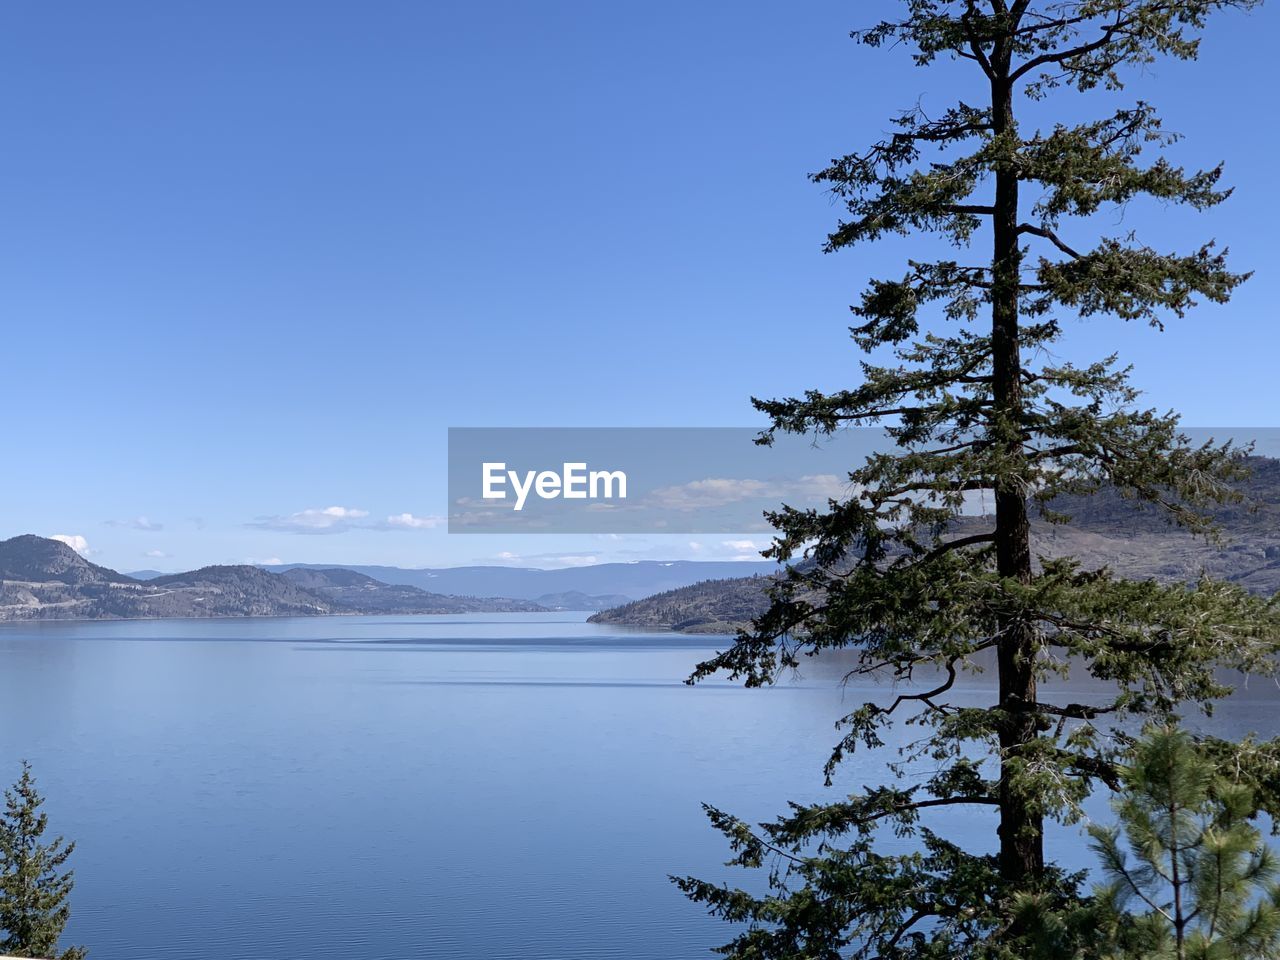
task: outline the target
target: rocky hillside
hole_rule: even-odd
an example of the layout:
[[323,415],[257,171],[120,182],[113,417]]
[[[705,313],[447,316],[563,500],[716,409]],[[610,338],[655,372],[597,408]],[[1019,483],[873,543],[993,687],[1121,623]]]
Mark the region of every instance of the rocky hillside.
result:
[[[1168,582],[1191,582],[1204,572],[1268,597],[1280,591],[1280,460],[1256,458],[1251,461],[1252,475],[1241,485],[1244,501],[1218,509],[1216,515],[1227,541],[1220,545],[1209,544],[1168,523],[1161,513],[1107,491],[1092,497],[1064,499],[1053,508],[1072,517],[1068,525],[1033,524],[1034,550],[1042,557],[1075,557],[1091,568],[1109,566],[1120,576],[1137,579],[1152,578]],[[759,614],[768,604],[763,594],[770,578],[755,576],[728,580],[710,581],[666,592],[594,615],[590,621],[694,632],[733,632]],[[963,519],[957,526],[958,535],[983,530],[990,520],[975,517]]]
[[705,581],[690,586],[668,591],[598,613],[589,618],[589,622],[616,624],[693,633],[732,633],[765,610],[767,603],[765,591],[772,578],[761,575],[748,577]]
[[298,616],[345,614],[424,614],[544,610],[533,602],[498,598],[455,597],[433,594],[413,587],[391,585],[348,571],[294,571],[291,577],[248,565],[215,566],[142,580],[93,564],[59,541],[26,535],[0,542],[0,620],[195,617]]
[[[286,579],[249,565],[208,566],[188,572],[154,578],[146,584],[149,592],[146,597],[148,604],[159,604],[172,597],[171,606],[183,608],[183,613],[150,614],[168,616],[297,616],[341,612],[337,606],[294,584]],[[213,611],[202,615],[201,610]]]
[[321,597],[298,588],[285,579],[250,566],[212,567],[142,582],[89,563],[64,544],[31,537],[22,537],[0,542],[0,620],[47,619],[97,619],[175,617],[315,615],[340,612]]

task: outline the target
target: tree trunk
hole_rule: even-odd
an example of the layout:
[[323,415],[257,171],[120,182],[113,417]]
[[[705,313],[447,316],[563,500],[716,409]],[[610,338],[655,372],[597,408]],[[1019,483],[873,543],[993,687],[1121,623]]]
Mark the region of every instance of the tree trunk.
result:
[[[1044,864],[1041,816],[1029,809],[1028,799],[1013,788],[1011,770],[1019,748],[1035,737],[1037,717],[1031,708],[1037,697],[1035,669],[1036,638],[1033,625],[1012,613],[999,622],[998,660],[1000,709],[1005,713],[1000,729],[1001,767],[999,791],[1000,819],[1000,868],[1005,879],[1016,884],[1042,874]],[[997,164],[993,223],[994,233],[992,309],[993,413],[992,428],[996,441],[1004,446],[1013,465],[1022,458],[1022,377],[1019,336],[1020,249],[1018,228],[1019,206],[1017,172],[1009,162]],[[995,489],[997,570],[1001,577],[1027,583],[1032,575],[1027,492],[1020,481],[1005,470]],[[1012,86],[1007,79],[1007,56],[992,86],[993,125],[997,141],[1014,131]]]

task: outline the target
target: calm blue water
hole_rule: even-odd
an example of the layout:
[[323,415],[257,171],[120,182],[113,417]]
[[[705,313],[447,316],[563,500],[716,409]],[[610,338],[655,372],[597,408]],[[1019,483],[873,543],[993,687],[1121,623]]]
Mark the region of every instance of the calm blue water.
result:
[[[786,802],[836,796],[821,786],[820,767],[833,740],[832,721],[867,694],[885,695],[887,688],[840,688],[841,664],[814,662],[794,683],[752,692],[719,682],[688,689],[680,680],[723,639],[632,633],[584,624],[577,613],[436,618],[349,618],[29,624],[0,626],[0,781],[12,782],[20,756],[33,760],[54,829],[78,841],[70,942],[88,944],[95,960],[288,958],[386,960],[423,957],[540,960],[702,957],[728,930],[682,898],[666,879],[668,872],[741,879],[720,866],[727,852],[700,814],[702,800],[762,820]],[[1274,714],[1274,689],[1261,686],[1224,712],[1230,726],[1264,728]],[[871,756],[848,763],[837,786],[845,792],[884,776]],[[943,830],[986,838],[992,826],[979,813],[932,820]],[[979,678],[962,693],[976,704],[990,701],[988,682]]]

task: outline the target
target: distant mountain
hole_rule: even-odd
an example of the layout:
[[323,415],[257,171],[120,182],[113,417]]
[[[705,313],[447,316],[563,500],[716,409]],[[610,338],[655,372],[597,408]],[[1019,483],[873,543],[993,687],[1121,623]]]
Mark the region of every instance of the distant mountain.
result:
[[289,569],[278,575],[268,573],[267,576],[281,576],[302,588],[321,595],[339,607],[366,614],[446,614],[476,612],[544,612],[549,606],[525,600],[492,597],[482,598],[431,593],[409,585],[386,583],[352,570],[341,568],[318,569],[304,567]]
[[251,566],[211,567],[143,582],[89,562],[63,543],[33,536],[23,536],[0,542],[0,619],[93,619],[175,617],[312,615],[339,612],[321,596],[297,588],[291,581]]
[[[1155,508],[1124,499],[1111,490],[1089,497],[1060,498],[1052,508],[1073,518],[1066,526],[1033,522],[1033,548],[1039,557],[1076,557],[1088,568],[1107,566],[1125,578],[1191,583],[1203,572],[1267,597],[1280,592],[1280,460],[1253,457],[1250,462],[1251,476],[1239,486],[1244,501],[1219,508],[1214,513],[1227,541],[1218,547],[1173,526]],[[771,578],[759,576],[710,581],[663,592],[641,600],[597,613],[588,621],[693,632],[732,632],[748,623],[768,605],[763,593]],[[991,524],[989,518],[965,517],[956,524],[957,535],[975,532]]]
[[70,585],[80,585],[133,582],[131,578],[90,562],[61,541],[30,535],[22,535],[0,542],[0,580],[19,582],[54,582]]
[[545,607],[557,610],[590,611],[598,611],[629,603],[632,598],[617,594],[611,594],[592,596],[579,591],[568,591],[563,593],[545,594],[537,598],[536,602]]
[[250,565],[215,566],[142,580],[93,564],[59,541],[26,535],[0,541],[0,620],[290,616],[393,613],[412,614],[543,610],[541,606],[525,600],[441,596],[410,587],[390,585],[347,571],[304,571],[285,576]]
[[149,580],[166,575],[161,571],[150,569],[130,571],[125,575],[133,579],[140,580]]
[[706,580],[772,573],[777,569],[775,563],[764,561],[637,561],[628,563],[609,563],[559,569],[494,566],[471,566],[451,568],[411,569],[397,567],[337,564],[289,564],[264,567],[275,573],[297,568],[323,569],[341,568],[363,574],[385,583],[415,586],[432,592],[452,595],[508,597],[542,602],[540,598],[560,594],[582,593],[589,597],[610,596],[632,600]]

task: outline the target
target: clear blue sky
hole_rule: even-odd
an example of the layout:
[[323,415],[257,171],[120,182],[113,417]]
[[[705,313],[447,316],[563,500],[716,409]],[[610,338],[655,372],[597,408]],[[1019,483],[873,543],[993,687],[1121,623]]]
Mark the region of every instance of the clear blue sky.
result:
[[[385,529],[387,516],[443,514],[445,431],[449,425],[751,425],[748,397],[849,384],[856,373],[845,308],[869,273],[898,273],[907,242],[824,258],[818,247],[836,212],[804,174],[876,137],[899,107],[945,105],[961,74],[917,72],[901,52],[865,50],[846,37],[894,2],[380,2],[193,0],[40,3],[16,0],[0,8],[0,302],[4,334],[5,467],[0,474],[0,532],[81,535],[98,561],[123,569],[271,559],[436,565],[527,558],[727,555],[740,545],[447,536],[441,529]],[[1220,17],[1197,65],[1159,64],[1126,93],[1160,103],[1186,162],[1226,162],[1238,196],[1211,215],[1134,208],[1124,220],[1156,242],[1229,241],[1239,266],[1260,272],[1229,308],[1207,308],[1162,334],[1105,320],[1069,325],[1073,355],[1123,352],[1153,405],[1181,408],[1190,424],[1277,425],[1276,133],[1269,124],[1280,8],[1255,13]],[[332,506],[365,513],[345,519],[309,513]],[[1103,94],[1072,109],[1106,107]]]

